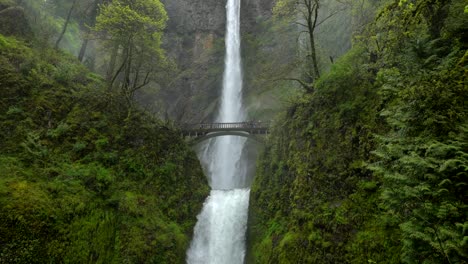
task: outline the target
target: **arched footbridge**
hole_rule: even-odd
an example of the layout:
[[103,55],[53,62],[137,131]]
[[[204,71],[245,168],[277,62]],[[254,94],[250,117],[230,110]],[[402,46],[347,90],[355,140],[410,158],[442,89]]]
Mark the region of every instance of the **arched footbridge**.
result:
[[270,126],[269,122],[253,121],[249,121],[247,122],[221,123],[210,123],[188,124],[182,124],[181,127],[182,134],[185,138],[189,140],[190,144],[194,145],[211,138],[222,136],[236,136],[245,137],[253,140],[260,143],[263,143],[263,136],[269,134]]

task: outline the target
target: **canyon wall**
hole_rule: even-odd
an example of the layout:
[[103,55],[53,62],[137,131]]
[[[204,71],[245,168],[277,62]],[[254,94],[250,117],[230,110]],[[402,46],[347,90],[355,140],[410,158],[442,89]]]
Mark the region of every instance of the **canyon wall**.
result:
[[[161,91],[159,101],[164,105],[163,109],[167,109],[165,115],[178,121],[195,123],[212,120],[217,107],[223,71],[225,20],[225,2],[216,0],[163,0],[170,19],[166,31],[165,47],[169,56],[175,60],[178,66],[178,74],[166,89]],[[270,17],[274,0],[243,0],[242,5],[241,17],[242,23],[242,35],[255,34],[260,23]],[[244,45],[243,49],[250,49]]]

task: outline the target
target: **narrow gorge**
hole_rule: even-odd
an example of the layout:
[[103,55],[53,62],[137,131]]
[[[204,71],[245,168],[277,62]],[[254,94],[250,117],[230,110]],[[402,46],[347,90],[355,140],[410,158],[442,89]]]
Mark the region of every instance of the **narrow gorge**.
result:
[[[250,190],[248,188],[245,169],[240,167],[241,156],[245,141],[242,137],[224,136],[213,139],[209,142],[200,156],[208,165],[207,172],[212,190],[204,205],[203,209],[198,218],[193,240],[187,254],[187,264],[212,264],[223,263],[230,264],[243,263],[245,254],[245,238],[247,226],[248,207]],[[242,102],[242,75],[240,45],[241,40],[240,33],[240,0],[228,0],[226,7],[227,14],[225,67],[223,80],[221,104],[217,120],[219,122],[238,122],[245,121],[245,115]]]
[[0,264],[84,263],[95,264],[173,264],[326,264],[345,263],[468,264],[468,6],[466,0],[47,0],[0,0]]

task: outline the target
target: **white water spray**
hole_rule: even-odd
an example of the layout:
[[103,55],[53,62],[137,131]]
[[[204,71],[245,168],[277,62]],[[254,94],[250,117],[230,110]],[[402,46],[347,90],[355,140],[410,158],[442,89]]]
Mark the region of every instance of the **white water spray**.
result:
[[[202,212],[198,215],[198,221],[195,227],[194,238],[187,253],[187,264],[240,264],[244,262],[245,252],[245,234],[247,223],[249,197],[250,189],[244,189],[247,184],[245,169],[239,166],[245,139],[237,137],[225,136],[213,140],[202,159],[207,159],[208,167],[208,174],[212,190],[204,205]],[[242,79],[240,49],[240,0],[229,0],[226,6],[227,12],[225,72],[224,70],[223,87],[220,110],[217,122],[236,122],[245,120],[242,104]]]
[[[242,78],[240,48],[240,0],[228,0],[227,7],[227,21],[225,42],[226,47],[225,66],[223,81],[223,87],[220,111],[217,120],[219,122],[239,122],[245,119],[242,103]],[[210,161],[208,166],[211,185],[213,189],[230,189],[238,187],[245,187],[245,171],[238,166],[245,139],[238,137],[227,136],[214,139],[214,145],[209,151]]]
[[245,235],[247,224],[248,204],[250,189],[235,189],[233,190],[213,190],[205,203],[202,211],[198,217],[198,221],[195,228],[194,237],[187,255],[187,262],[190,264],[239,264],[243,263],[245,254]]

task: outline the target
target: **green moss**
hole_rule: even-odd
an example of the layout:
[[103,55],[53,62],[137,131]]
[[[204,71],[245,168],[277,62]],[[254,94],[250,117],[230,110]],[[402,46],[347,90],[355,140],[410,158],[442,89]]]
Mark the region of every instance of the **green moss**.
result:
[[[253,257],[248,262],[258,263],[419,263],[422,259],[426,263],[463,263],[467,262],[466,247],[462,237],[466,234],[460,229],[466,221],[466,192],[460,187],[465,186],[466,150],[467,90],[466,81],[466,42],[460,10],[462,1],[440,2],[421,1],[419,6],[389,4],[381,13],[377,19],[349,52],[335,63],[314,85],[315,91],[299,98],[283,113],[278,116],[264,152],[260,158],[256,177],[251,192],[250,244]],[[425,17],[414,18],[417,7],[426,10]],[[425,5],[431,5],[431,12],[424,9]]]
[[160,121],[136,108],[129,108],[120,95],[107,92],[100,77],[90,72],[69,55],[49,49],[39,51],[20,41],[0,35],[0,115],[0,207],[0,263],[182,263],[198,213],[209,190],[195,155],[172,128],[164,126]]

